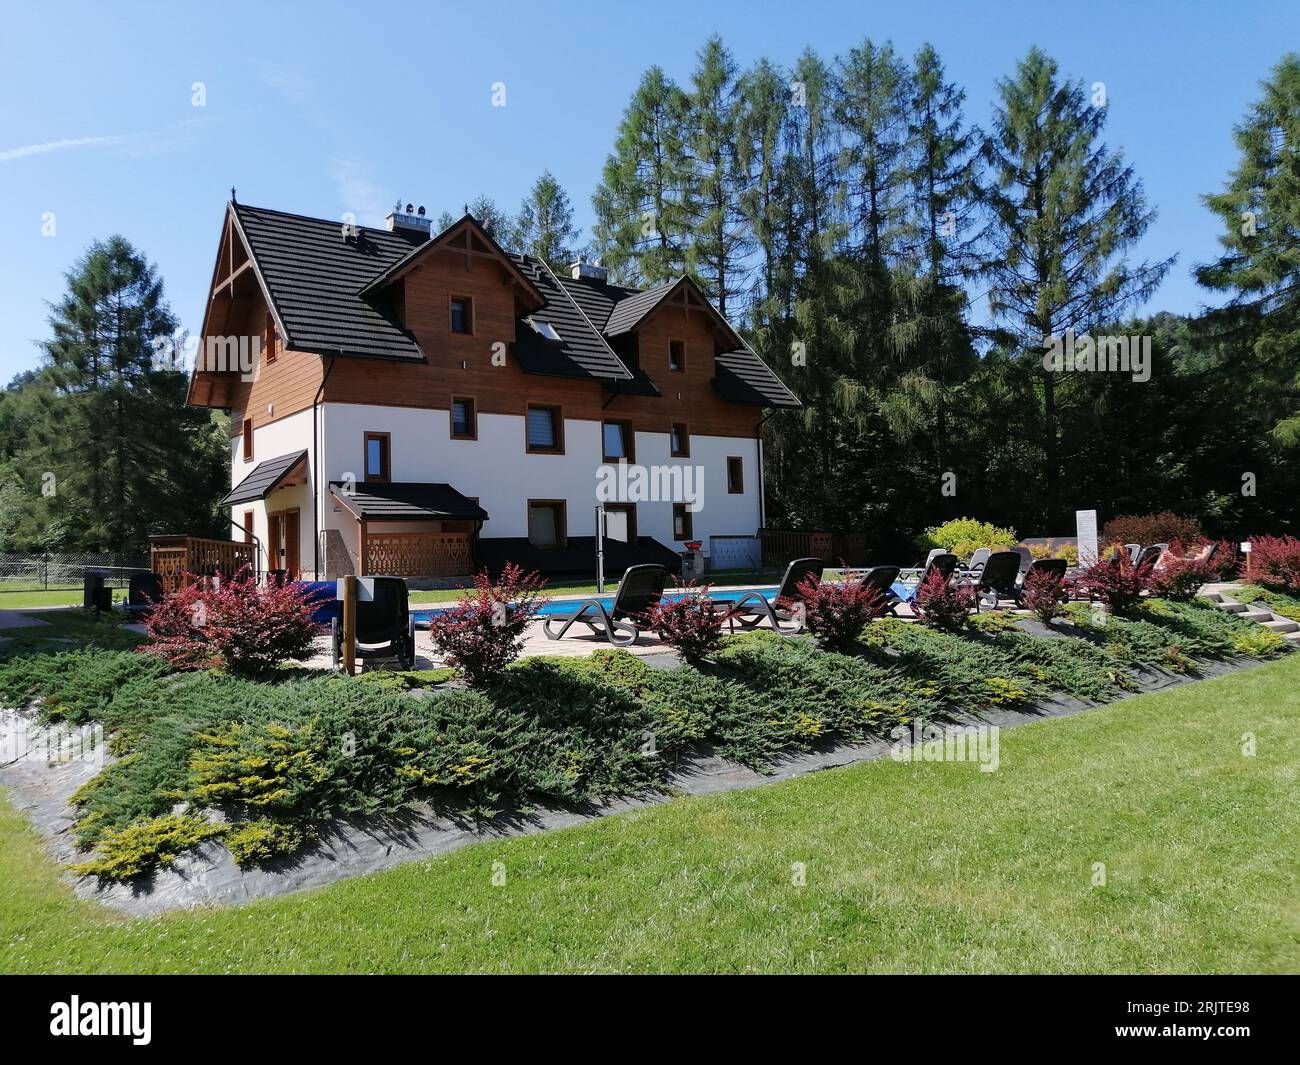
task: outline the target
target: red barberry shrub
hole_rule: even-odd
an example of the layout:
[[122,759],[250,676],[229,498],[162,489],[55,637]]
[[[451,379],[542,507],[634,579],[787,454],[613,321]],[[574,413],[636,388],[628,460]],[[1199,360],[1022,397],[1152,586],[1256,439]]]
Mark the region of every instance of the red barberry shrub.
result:
[[934,628],[953,631],[963,628],[977,605],[977,594],[974,586],[967,584],[958,584],[938,572],[932,572],[919,586],[912,601],[913,610],[923,623]]
[[1049,625],[1053,619],[1061,614],[1063,605],[1068,600],[1068,588],[1065,580],[1062,576],[1042,570],[1035,570],[1026,577],[1021,593],[1021,605],[1030,611],[1045,625]]
[[545,583],[537,572],[526,573],[515,563],[506,563],[497,582],[493,583],[486,569],[474,577],[474,586],[451,607],[434,614],[430,624],[430,639],[449,664],[457,668],[471,687],[486,688],[499,680],[507,666],[518,657],[522,649],[526,626],[536,618],[541,606],[541,593]]
[[714,653],[721,642],[723,626],[730,615],[730,610],[720,608],[709,596],[710,586],[679,580],[676,588],[682,595],[662,599],[647,612],[644,624],[658,633],[661,640],[676,651],[687,664],[697,665]]
[[806,629],[822,644],[836,650],[851,650],[870,621],[883,615],[887,609],[886,599],[880,591],[855,580],[825,581],[810,575],[797,586],[797,598],[781,598],[777,605],[797,617],[802,615]]
[[1199,522],[1193,518],[1185,518],[1168,511],[1144,515],[1123,515],[1112,519],[1103,525],[1103,539],[1109,543],[1119,545],[1135,543],[1145,546],[1156,543],[1193,542],[1202,534]]
[[1148,562],[1140,567],[1135,566],[1126,553],[1121,552],[1114,557],[1100,560],[1083,571],[1076,579],[1076,587],[1091,599],[1105,602],[1112,612],[1122,614],[1132,610],[1138,603],[1143,593],[1149,589],[1152,579],[1153,563]]
[[1179,601],[1192,601],[1203,585],[1218,580],[1219,572],[1211,554],[1212,545],[1209,541],[1185,545],[1176,541],[1171,543],[1151,575],[1150,588],[1151,594],[1164,598]]
[[260,584],[247,564],[232,577],[190,578],[191,583],[159,603],[146,621],[149,639],[141,650],[157,655],[179,669],[222,668],[237,676],[254,677],[272,672],[286,662],[309,659],[320,627],[312,621],[314,591],[288,581]]
[[1293,594],[1300,594],[1300,539],[1289,537],[1260,536],[1251,538],[1251,552],[1247,555],[1243,574],[1249,582],[1261,585],[1270,590]]

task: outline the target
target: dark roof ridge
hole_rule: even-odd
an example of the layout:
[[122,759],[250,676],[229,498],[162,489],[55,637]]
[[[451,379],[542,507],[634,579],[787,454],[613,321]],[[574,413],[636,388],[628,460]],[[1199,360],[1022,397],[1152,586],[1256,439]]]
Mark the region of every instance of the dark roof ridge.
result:
[[542,266],[555,284],[556,289],[563,293],[564,297],[577,311],[601,342],[619,367],[623,369],[629,379],[635,376],[610,345],[602,330],[596,327],[581,306],[561,283],[546,261],[540,257],[530,256],[526,253],[516,253],[525,258],[535,258]]

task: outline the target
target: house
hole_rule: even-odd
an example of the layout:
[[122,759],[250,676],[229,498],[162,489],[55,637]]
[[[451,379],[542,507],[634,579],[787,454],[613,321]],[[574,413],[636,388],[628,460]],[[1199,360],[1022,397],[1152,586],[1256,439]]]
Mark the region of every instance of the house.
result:
[[[394,209],[382,230],[232,203],[227,210],[187,402],[230,411],[232,488],[222,503],[230,508],[234,539],[253,543],[262,567],[308,578],[377,573],[424,577],[463,575],[510,560],[554,574],[594,570],[596,505],[604,500],[610,513],[609,573],[635,561],[674,562],[685,541],[699,540],[718,567],[754,561],[763,518],[760,425],[767,412],[800,403],[686,276],[644,292],[613,285],[600,267],[581,261],[560,277],[538,258],[509,252],[469,214],[436,235],[422,209]],[[616,481],[625,491],[611,502],[607,485]]]

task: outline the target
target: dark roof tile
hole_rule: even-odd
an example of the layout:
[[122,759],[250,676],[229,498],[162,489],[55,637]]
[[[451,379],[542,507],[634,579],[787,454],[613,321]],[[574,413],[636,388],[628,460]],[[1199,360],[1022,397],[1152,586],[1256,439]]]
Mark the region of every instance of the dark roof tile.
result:
[[307,451],[302,450],[297,452],[267,460],[260,463],[233,489],[219,502],[220,506],[230,506],[263,499],[278,487],[284,479],[298,464],[306,459]]

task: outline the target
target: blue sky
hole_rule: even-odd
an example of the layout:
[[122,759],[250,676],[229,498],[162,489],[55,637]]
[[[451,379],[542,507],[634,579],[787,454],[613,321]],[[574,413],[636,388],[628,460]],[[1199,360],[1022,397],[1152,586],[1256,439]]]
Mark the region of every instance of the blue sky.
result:
[[[35,341],[47,335],[45,303],[63,292],[63,274],[91,240],[120,231],[159,265],[174,310],[191,330],[199,327],[229,187],[236,185],[242,202],[331,218],[351,209],[363,223],[377,224],[396,197],[456,212],[480,192],[513,209],[535,177],[549,167],[570,193],[585,231],[591,226],[590,198],[624,107],[643,69],[656,62],[684,82],[706,35],[718,31],[743,67],[763,54],[787,64],[808,44],[829,58],[871,35],[909,54],[928,39],[968,94],[968,117],[987,124],[994,85],[1035,42],[1052,54],[1069,76],[1105,83],[1109,100],[1107,143],[1125,149],[1160,216],[1137,253],[1154,259],[1178,252],[1179,261],[1147,308],[1192,312],[1208,298],[1189,278],[1190,267],[1216,254],[1216,225],[1198,197],[1219,188],[1236,160],[1230,130],[1258,94],[1257,84],[1287,48],[1300,46],[1300,8],[1293,1],[1248,4],[1091,2],[1085,4],[794,2],[603,2],[298,4],[228,0],[220,4],[55,4],[11,6],[4,17],[9,42],[0,79],[0,380],[39,362]],[[491,85],[505,82],[507,106],[492,107]],[[206,85],[206,107],[191,105],[194,82]],[[45,213],[54,214],[55,236],[41,235]]]

